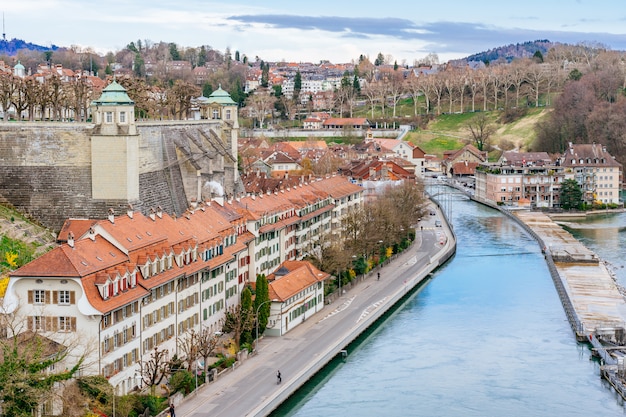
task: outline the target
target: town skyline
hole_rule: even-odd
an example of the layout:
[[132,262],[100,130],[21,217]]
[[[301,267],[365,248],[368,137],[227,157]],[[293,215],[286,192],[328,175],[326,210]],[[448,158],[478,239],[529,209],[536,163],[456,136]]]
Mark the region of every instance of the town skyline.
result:
[[6,39],[24,39],[40,45],[77,46],[91,49],[100,54],[121,50],[131,41],[172,42],[182,47],[195,47],[206,45],[218,50],[238,51],[252,59],[256,57],[268,61],[317,62],[324,60],[339,63],[358,59],[361,54],[374,59],[379,52],[401,63],[410,64],[430,54],[437,54],[441,62],[461,58],[502,45],[519,43],[540,39],[573,44],[582,43],[598,43],[614,50],[626,50],[626,39],[623,27],[626,13],[607,13],[607,9],[621,10],[617,1],[605,1],[602,8],[593,2],[581,0],[567,7],[534,0],[520,4],[509,4],[505,7],[492,1],[482,2],[479,8],[459,1],[447,1],[429,5],[407,4],[392,0],[382,12],[374,2],[344,3],[317,2],[314,8],[306,4],[295,4],[279,1],[265,7],[245,0],[227,3],[188,1],[174,6],[167,1],[109,2],[105,4],[87,4],[73,0],[62,2],[55,0],[27,0],[6,5],[3,10],[3,33]]

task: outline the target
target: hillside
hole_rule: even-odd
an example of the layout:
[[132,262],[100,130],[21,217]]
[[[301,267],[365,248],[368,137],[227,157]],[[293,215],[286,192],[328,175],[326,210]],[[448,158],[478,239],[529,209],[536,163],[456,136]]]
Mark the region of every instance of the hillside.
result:
[[8,41],[0,40],[0,55],[15,56],[19,50],[40,51],[38,52],[51,51],[55,51],[59,49],[59,47],[55,45],[52,45],[48,47],[35,44],[19,39],[14,38]]
[[[419,146],[428,153],[441,157],[444,151],[458,149],[471,139],[465,125],[479,113],[465,113],[463,114],[448,114],[439,116],[428,124],[426,128],[413,131],[408,135],[407,140]],[[495,129],[495,133],[491,137],[491,143],[496,149],[507,150],[513,149],[526,150],[535,137],[534,127],[549,111],[544,109],[529,109],[526,115],[510,123],[501,123],[502,112],[486,112],[487,116],[491,124]]]

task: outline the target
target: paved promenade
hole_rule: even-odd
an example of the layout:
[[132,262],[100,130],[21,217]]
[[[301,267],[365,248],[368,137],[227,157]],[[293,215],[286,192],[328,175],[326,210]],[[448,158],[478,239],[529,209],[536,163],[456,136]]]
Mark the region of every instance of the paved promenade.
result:
[[[418,227],[416,239],[412,247],[400,254],[388,264],[360,278],[359,284],[348,290],[331,304],[282,337],[264,337],[259,342],[257,353],[243,362],[233,370],[220,375],[217,380],[200,388],[177,404],[176,417],[198,417],[267,416],[390,308],[404,297],[412,288],[428,278],[429,274],[453,254],[457,245],[441,213],[437,211],[437,216],[427,216]],[[282,374],[282,384],[277,385],[275,374],[279,368]],[[443,227],[434,227],[436,219],[443,221]],[[377,280],[377,271],[382,278]]]

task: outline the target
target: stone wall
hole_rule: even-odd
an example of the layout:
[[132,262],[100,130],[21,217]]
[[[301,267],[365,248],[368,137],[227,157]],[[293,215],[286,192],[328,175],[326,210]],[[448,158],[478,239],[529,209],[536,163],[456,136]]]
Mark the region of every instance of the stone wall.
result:
[[[85,123],[55,123],[21,122],[0,123],[0,201],[12,205],[38,222],[56,232],[67,218],[106,218],[108,209],[113,208],[116,213],[125,212],[130,202],[134,209],[146,213],[152,208],[159,206],[168,213],[178,215],[185,211],[191,199],[197,196],[198,172],[202,183],[213,179],[223,185],[227,193],[232,194],[237,187],[236,162],[223,157],[223,143],[214,143],[215,137],[199,135],[193,132],[212,130],[220,135],[220,123],[215,121],[176,121],[168,122],[136,123],[140,134],[139,149],[139,201],[111,200],[97,200],[92,198],[91,157],[90,135],[94,125]],[[190,135],[200,137],[201,141],[196,144],[190,139]],[[204,153],[198,151],[198,145],[204,148]]]

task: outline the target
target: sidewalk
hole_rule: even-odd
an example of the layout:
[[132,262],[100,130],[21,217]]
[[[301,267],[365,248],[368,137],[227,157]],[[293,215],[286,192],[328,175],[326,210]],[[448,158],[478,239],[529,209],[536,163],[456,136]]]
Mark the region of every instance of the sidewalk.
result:
[[[266,337],[259,340],[257,353],[250,357],[234,369],[219,376],[216,381],[203,386],[177,404],[177,417],[224,416],[266,416],[322,368],[346,346],[424,279],[455,252],[453,236],[442,215],[438,214],[422,221],[423,231],[418,226],[414,244],[383,267],[378,267],[362,278],[358,285],[346,290],[340,297],[290,332],[281,337]],[[282,383],[277,386],[275,374],[279,368],[282,374]],[[442,220],[444,227],[434,227],[435,220]],[[381,275],[380,281],[376,279],[378,271]]]

